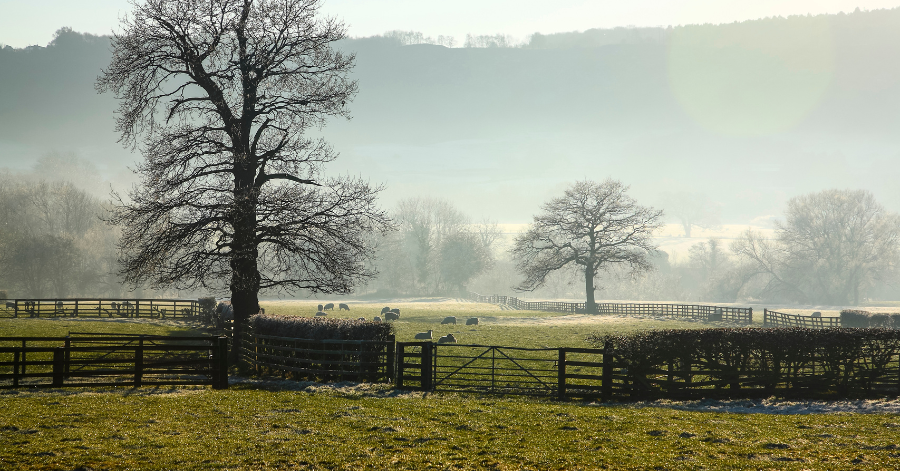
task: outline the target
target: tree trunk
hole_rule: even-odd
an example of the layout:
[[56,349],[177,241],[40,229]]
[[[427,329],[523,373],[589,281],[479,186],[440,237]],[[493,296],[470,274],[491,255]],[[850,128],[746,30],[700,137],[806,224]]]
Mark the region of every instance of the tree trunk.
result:
[[258,251],[256,240],[256,212],[258,195],[253,185],[253,171],[241,168],[236,174],[234,196],[235,194],[234,211],[232,217],[234,234],[232,244],[232,257],[230,263],[232,272],[231,291],[231,299],[234,312],[234,331],[232,349],[230,355],[230,364],[238,364],[243,339],[244,329],[250,316],[259,312],[258,294],[261,278],[257,267]]
[[691,236],[691,232],[692,224],[689,222],[682,221],[682,223],[686,238],[690,238]]
[[589,263],[585,268],[585,286],[586,294],[585,313],[597,313],[598,311],[595,301],[594,276],[594,268],[592,263]]

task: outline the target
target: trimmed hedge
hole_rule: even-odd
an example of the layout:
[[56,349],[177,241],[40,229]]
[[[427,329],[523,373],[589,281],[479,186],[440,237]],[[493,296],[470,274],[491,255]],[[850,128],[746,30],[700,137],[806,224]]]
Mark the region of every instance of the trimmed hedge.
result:
[[[610,347],[616,363],[627,369],[629,377],[641,380],[671,369],[673,365],[687,375],[701,374],[709,381],[732,388],[759,387],[827,392],[832,389],[844,395],[855,391],[866,394],[883,390],[897,391],[897,357],[900,353],[900,331],[886,328],[847,328],[825,329],[791,328],[722,328],[689,330],[661,330],[622,335],[590,335],[587,340],[601,348]],[[680,384],[683,390],[694,386]]]
[[841,327],[868,328],[885,328],[900,329],[900,314],[896,313],[886,314],[882,314],[878,313],[874,314],[867,311],[857,310],[842,310],[840,313]]
[[314,340],[353,340],[392,341],[394,333],[393,324],[351,319],[341,319],[322,317],[295,317],[257,314],[249,318],[249,325],[255,334],[262,335]]

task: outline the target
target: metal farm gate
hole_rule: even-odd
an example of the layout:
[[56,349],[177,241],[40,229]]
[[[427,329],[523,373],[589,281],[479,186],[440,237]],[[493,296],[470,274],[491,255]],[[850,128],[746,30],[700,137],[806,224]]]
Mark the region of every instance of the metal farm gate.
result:
[[556,395],[558,388],[558,371],[559,349],[506,347],[477,345],[436,344],[433,347],[433,373],[432,388],[436,391],[548,396]]

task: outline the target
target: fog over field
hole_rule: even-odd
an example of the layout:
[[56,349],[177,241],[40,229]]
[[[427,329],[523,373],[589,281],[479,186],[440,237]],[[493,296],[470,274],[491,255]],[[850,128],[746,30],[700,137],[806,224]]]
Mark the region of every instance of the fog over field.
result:
[[[666,224],[657,237],[671,264],[686,260],[691,245],[715,236],[726,243],[751,226],[769,237],[789,198],[830,189],[867,190],[889,211],[900,211],[900,78],[900,8],[846,13],[764,18],[733,23],[659,27],[610,27],[552,34],[446,37],[399,30],[373,36],[354,35],[337,46],[355,54],[359,92],[350,104],[352,120],[332,119],[320,132],[341,156],[326,168],[328,174],[358,176],[385,187],[379,199],[383,208],[394,209],[401,200],[420,197],[447,201],[473,221],[495,220],[508,242],[544,204],[576,180],[614,178],[630,186],[629,194],[642,204],[666,210]],[[45,157],[42,176],[48,177],[47,155],[77,163],[80,172],[58,171],[93,196],[106,199],[110,188],[124,190],[137,181],[129,169],[141,159],[138,151],[120,146],[114,127],[115,102],[111,94],[97,94],[93,83],[110,60],[110,38],[61,28],[46,47],[0,48],[0,165],[13,175],[34,174],[38,160]],[[692,234],[680,216],[679,204],[705,207]]]
[[[519,47],[448,47],[426,44],[401,45],[417,38],[364,38],[345,41],[340,47],[358,53],[354,77],[360,82],[350,121],[332,120],[322,132],[342,155],[329,172],[358,174],[387,186],[382,198],[386,207],[407,196],[421,195],[447,198],[476,219],[486,217],[505,223],[527,223],[537,207],[574,179],[614,177],[630,185],[638,201],[665,207],[664,193],[684,191],[703,194],[720,205],[722,222],[749,225],[754,218],[780,214],[787,197],[828,188],[868,188],[888,209],[900,210],[900,191],[896,184],[900,81],[900,9],[845,14],[767,19],[715,26],[591,30],[581,33],[536,35]],[[51,150],[74,153],[95,163],[106,178],[123,186],[129,178],[126,168],[140,157],[117,144],[113,126],[114,98],[94,92],[93,81],[109,60],[109,40],[64,31],[45,48],[2,49],[0,62],[0,165],[16,169],[29,168],[38,157]]]

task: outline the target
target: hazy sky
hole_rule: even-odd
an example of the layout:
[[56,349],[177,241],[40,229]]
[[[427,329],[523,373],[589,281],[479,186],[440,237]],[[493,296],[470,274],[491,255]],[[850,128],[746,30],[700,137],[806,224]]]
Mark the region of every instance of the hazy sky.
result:
[[[900,5],[899,0],[589,0],[325,0],[324,11],[345,19],[353,36],[368,36],[395,29],[420,31],[429,36],[452,35],[460,45],[468,34],[508,34],[521,39],[535,32],[548,33],[620,26],[660,26],[699,23],[721,23],[772,16],[848,12],[858,7],[862,9],[894,8]],[[118,24],[119,17],[130,10],[129,0],[0,0],[0,43],[16,47],[48,44],[57,28],[68,26],[80,32],[107,34]]]

